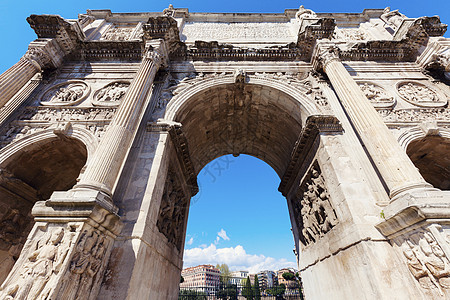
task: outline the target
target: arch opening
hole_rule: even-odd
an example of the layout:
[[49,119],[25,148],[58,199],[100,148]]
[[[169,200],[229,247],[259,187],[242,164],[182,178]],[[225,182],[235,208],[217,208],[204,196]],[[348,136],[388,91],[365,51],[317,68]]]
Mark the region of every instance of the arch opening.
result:
[[[204,167],[198,175],[200,192],[191,199],[185,244],[186,248],[183,259],[184,263],[183,269],[203,264],[227,264],[231,271],[246,270],[253,274],[268,269],[275,271],[285,267],[296,267],[297,263],[293,251],[293,242],[287,203],[284,197],[277,190],[280,181],[273,168],[261,160],[251,156],[244,155],[234,158],[230,155],[226,155],[213,160]],[[190,282],[180,285],[181,290],[188,290],[196,287]],[[239,282],[235,282],[240,292],[242,287]]]
[[0,167],[0,270],[0,283],[4,280],[18,257],[29,232],[34,224],[31,214],[31,209],[36,201],[48,199],[54,191],[62,191],[70,189],[76,182],[81,170],[87,161],[87,150],[84,144],[76,139],[66,137],[60,138],[55,137],[32,144],[9,157]]
[[406,151],[408,155],[426,181],[435,187],[444,190],[450,190],[450,158],[448,154],[450,151],[450,139],[439,136],[428,135],[421,139],[412,141],[408,146]]
[[238,155],[245,154],[261,159],[272,167],[281,179],[291,157],[291,153],[302,127],[302,111],[300,102],[284,92],[271,87],[254,84],[236,84],[226,84],[203,90],[193,96],[178,109],[174,121],[181,123],[188,142],[191,159],[194,165],[194,169],[198,172],[208,163],[216,158],[228,154]]

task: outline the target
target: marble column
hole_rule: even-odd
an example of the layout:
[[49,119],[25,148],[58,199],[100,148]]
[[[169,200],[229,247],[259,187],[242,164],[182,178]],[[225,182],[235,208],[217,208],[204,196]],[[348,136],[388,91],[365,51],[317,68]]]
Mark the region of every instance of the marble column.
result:
[[145,101],[151,89],[156,73],[167,57],[165,44],[163,40],[153,40],[147,44],[149,49],[146,53],[139,69],[114,117],[104,135],[96,151],[90,160],[85,172],[81,178],[80,182],[75,186],[75,190],[87,188],[102,192],[108,196],[112,196],[112,191],[122,165],[130,147],[139,123]]
[[63,59],[54,54],[60,51],[51,48],[59,48],[56,42],[51,39],[40,39],[42,40],[37,40],[31,43],[28,50],[22,58],[14,65],[2,74],[0,76],[0,108],[4,106],[16,93],[26,85],[29,80],[33,78],[34,75],[40,72],[45,68],[50,67],[57,67]]
[[395,138],[384,123],[380,116],[348,72],[338,57],[337,49],[333,48],[323,48],[318,53],[318,59],[328,77],[352,123],[361,139],[363,144],[387,187],[391,200],[403,192],[418,188],[432,187],[423,178],[403,149],[400,146]]

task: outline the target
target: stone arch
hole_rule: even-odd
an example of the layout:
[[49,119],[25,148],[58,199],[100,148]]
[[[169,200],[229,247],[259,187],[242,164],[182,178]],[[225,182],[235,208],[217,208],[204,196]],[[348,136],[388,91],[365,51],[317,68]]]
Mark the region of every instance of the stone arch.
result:
[[399,138],[400,145],[404,148],[406,152],[412,161],[419,170],[424,179],[435,187],[444,190],[450,190],[450,160],[447,155],[450,150],[450,131],[436,126],[432,128],[424,127],[425,128],[415,127],[404,132]]
[[38,201],[48,199],[54,191],[62,191],[70,189],[76,182],[83,167],[86,163],[88,155],[94,151],[97,142],[87,129],[71,128],[64,134],[56,134],[51,128],[25,136],[5,147],[0,153],[0,282],[2,282],[11,269],[23,246],[26,238],[34,223],[31,214],[32,206]]
[[[167,122],[181,122],[189,144],[194,167],[197,172],[210,161],[220,156],[227,154],[238,155],[242,153],[254,156],[266,162],[282,177],[289,161],[291,151],[308,116],[319,114],[319,110],[314,102],[309,99],[306,94],[308,86],[293,86],[281,80],[252,75],[246,77],[245,83],[237,83],[232,75],[204,79],[183,90],[171,99],[167,106],[164,118]],[[211,115],[215,113],[209,109],[215,106],[227,106],[226,100],[220,100],[220,91],[233,91],[223,97],[242,97],[242,101],[227,99],[236,102],[232,104],[228,103],[228,107],[243,105],[241,111],[237,110],[234,121],[230,120],[229,125],[236,122],[242,125],[240,129],[247,129],[248,134],[256,133],[251,138],[260,138],[259,134],[268,139],[278,137],[285,140],[280,143],[272,143],[274,149],[252,153],[240,147],[231,150],[230,147],[235,147],[224,143],[216,143],[213,147],[223,147],[215,152],[208,151],[210,155],[205,159],[199,159],[195,148],[199,141],[190,134],[197,130],[192,130],[193,120],[203,122],[197,128],[205,128],[207,120],[217,123],[216,116]],[[283,128],[270,128],[266,131],[258,132],[258,126],[251,120],[264,125],[276,123],[283,124],[291,123]],[[216,126],[212,132],[207,130],[203,133],[211,137],[221,135]],[[201,107],[202,103],[210,101],[212,96],[217,96],[217,103]],[[254,96],[259,97],[266,98],[257,102],[247,99]],[[277,157],[282,150],[274,151],[276,147],[286,150],[283,157]],[[264,116],[259,115],[256,111],[262,108],[267,110]],[[240,120],[238,114],[247,114],[246,120]],[[280,132],[284,129],[290,133],[288,138],[286,132]],[[209,140],[208,136],[202,136],[203,140]],[[238,134],[239,128],[233,130]],[[228,110],[229,115],[235,113]],[[189,120],[189,115],[195,115]],[[233,133],[222,132],[229,135]],[[270,130],[278,130],[276,133]],[[252,126],[255,131],[251,132]],[[258,148],[259,144],[252,149]],[[259,107],[252,107],[254,104]]]

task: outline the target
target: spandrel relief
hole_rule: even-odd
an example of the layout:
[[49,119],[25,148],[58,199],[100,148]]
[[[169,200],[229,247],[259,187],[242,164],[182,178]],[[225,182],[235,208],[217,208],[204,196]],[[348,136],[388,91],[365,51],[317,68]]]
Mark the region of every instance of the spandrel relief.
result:
[[294,216],[296,220],[300,237],[300,241],[306,246],[317,241],[335,226],[338,224],[338,221],[336,213],[330,201],[330,196],[326,187],[324,178],[317,162],[315,162],[310,169],[299,187],[297,194],[298,197],[292,200],[292,204],[294,211]]
[[397,92],[401,98],[410,103],[417,106],[426,107],[441,107],[447,105],[447,101],[446,96],[423,83],[408,81],[404,82],[397,83]]
[[114,82],[107,85],[95,93],[93,103],[93,105],[98,106],[118,106],[123,98],[129,86],[129,82]]
[[90,89],[87,84],[82,81],[69,81],[67,82],[58,84],[52,87],[45,91],[40,100],[42,105],[53,106],[74,105],[79,103],[85,99],[89,95]]

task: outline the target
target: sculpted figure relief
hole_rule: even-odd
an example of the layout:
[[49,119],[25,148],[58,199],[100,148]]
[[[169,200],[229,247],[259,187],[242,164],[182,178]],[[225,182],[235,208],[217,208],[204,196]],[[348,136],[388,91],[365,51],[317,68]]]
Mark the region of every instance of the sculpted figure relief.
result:
[[422,231],[411,236],[403,242],[401,248],[404,255],[407,260],[408,267],[411,273],[418,282],[422,288],[436,290],[443,296],[443,289],[450,289],[450,263],[444,252],[431,233],[426,231]]
[[370,102],[376,107],[384,107],[387,105],[393,105],[394,103],[394,98],[386,93],[384,89],[374,84],[369,83],[365,82],[367,83],[360,83],[359,86]]
[[64,228],[56,228],[47,232],[35,245],[33,250],[28,255],[23,265],[19,280],[4,288],[3,294],[0,294],[0,299],[47,299],[53,290],[52,282],[60,271],[67,254],[69,247],[68,247],[73,237],[73,233],[66,232]]
[[301,20],[306,19],[317,18],[317,16],[315,12],[310,9],[306,9],[302,4],[299,8],[298,12],[296,14],[296,19],[300,21]]
[[117,102],[121,100],[125,94],[129,86],[129,83],[121,82],[116,82],[111,84],[110,84],[100,90],[95,97],[97,102]]
[[101,40],[118,41],[122,41],[129,40],[129,39],[134,28],[132,27],[126,27],[112,26],[101,38]]
[[419,84],[411,82],[407,82],[398,86],[398,91],[401,96],[406,100],[413,103],[419,103],[435,102],[439,102],[439,99],[436,93],[429,88],[424,85]]
[[397,10],[392,11],[391,12],[390,7],[386,7],[383,13],[380,17],[385,23],[394,29],[398,29],[401,25],[404,19],[408,18]]
[[80,101],[86,97],[89,91],[88,86],[84,82],[78,81],[73,81],[71,82],[63,83],[55,86],[46,91],[42,97],[41,103],[44,105],[66,105],[75,104]]
[[102,264],[102,258],[106,251],[106,240],[104,236],[94,231],[85,230],[82,234],[76,246],[76,252],[73,256],[69,268],[71,276],[67,278],[61,293],[61,299],[89,299],[91,288],[94,282],[94,277],[99,271]]
[[179,250],[181,249],[182,237],[185,215],[187,207],[187,200],[181,188],[175,179],[174,174],[169,171],[166,181],[165,187],[160,206],[159,219],[158,217],[157,226],[160,232],[164,234],[170,243],[174,244]]
[[301,197],[300,201],[296,200],[293,201],[293,205],[295,217],[299,226],[300,239],[305,246],[317,241],[317,240],[325,235],[331,229],[338,224],[336,213],[330,201],[330,197],[325,185],[325,181],[316,162],[308,173],[305,179],[300,185],[298,193]]

